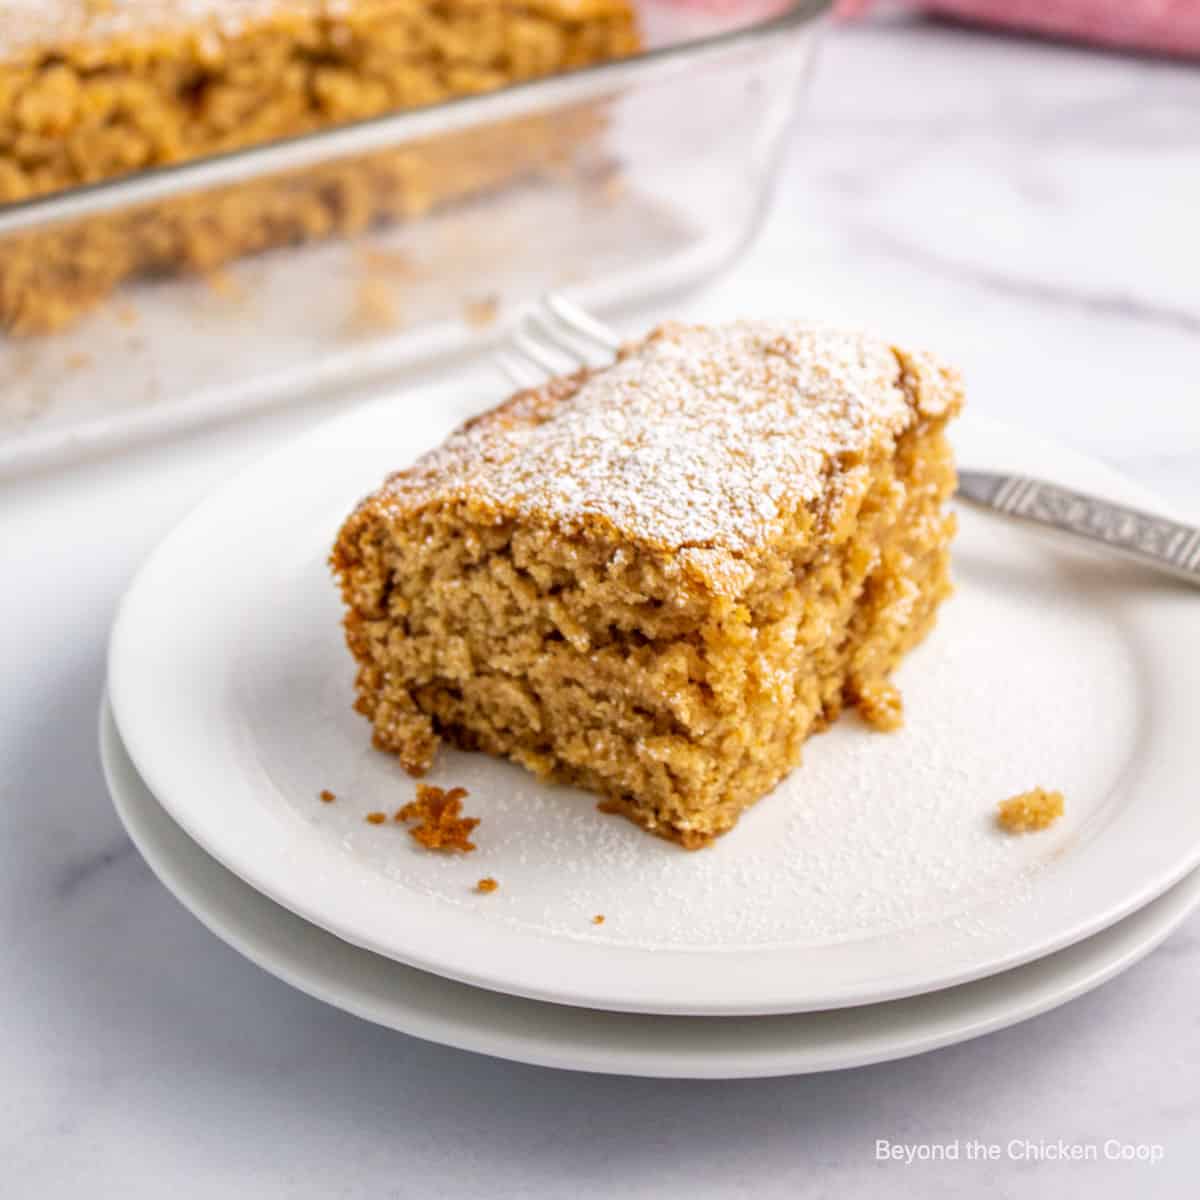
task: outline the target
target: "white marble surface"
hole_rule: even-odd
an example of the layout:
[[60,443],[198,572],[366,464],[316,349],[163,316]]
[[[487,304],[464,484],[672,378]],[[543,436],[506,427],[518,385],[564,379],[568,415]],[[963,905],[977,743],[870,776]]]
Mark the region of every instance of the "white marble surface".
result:
[[[743,1083],[674,1083],[559,1074],[442,1049],[370,1026],[290,990],[220,944],[163,892],[120,831],[100,779],[94,734],[107,628],[126,580],[160,535],[200,496],[287,433],[328,415],[310,408],[0,488],[0,932],[5,950],[0,979],[0,1195],[16,1197],[535,1196],[1055,1196],[1084,1187],[1097,1196],[1194,1196],[1200,1161],[1200,915],[1134,970],[1087,997],[1021,1027],[914,1060],[833,1075]],[[975,406],[1112,460],[1194,517],[1200,499],[1200,70],[920,25],[840,34],[826,45],[807,122],[797,133],[775,213],[760,242],[735,270],[690,304],[697,313],[798,310],[875,325],[935,345],[967,366]],[[927,1142],[974,1136],[1158,1141],[1166,1160],[1155,1168],[1106,1164],[877,1165],[875,1138]]]

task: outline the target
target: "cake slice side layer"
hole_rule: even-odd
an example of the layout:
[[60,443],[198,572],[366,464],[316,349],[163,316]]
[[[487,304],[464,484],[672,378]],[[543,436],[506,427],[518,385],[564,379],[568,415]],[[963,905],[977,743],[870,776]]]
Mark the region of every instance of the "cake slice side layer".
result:
[[[347,604],[346,637],[359,664],[358,707],[373,723],[376,742],[416,774],[429,766],[438,738],[513,758],[544,777],[583,785],[651,831],[697,847],[731,828],[740,813],[797,764],[805,738],[880,686],[905,651],[923,635],[949,586],[947,549],[953,522],[940,511],[955,478],[942,427],[961,401],[957,380],[930,360],[898,356],[880,342],[799,327],[755,324],[714,331],[669,327],[627,351],[616,368],[520,395],[480,419],[364,502],[342,530],[333,558]],[[661,458],[669,449],[674,459],[664,484]],[[600,480],[626,494],[589,491]],[[599,398],[586,389],[608,373]]]

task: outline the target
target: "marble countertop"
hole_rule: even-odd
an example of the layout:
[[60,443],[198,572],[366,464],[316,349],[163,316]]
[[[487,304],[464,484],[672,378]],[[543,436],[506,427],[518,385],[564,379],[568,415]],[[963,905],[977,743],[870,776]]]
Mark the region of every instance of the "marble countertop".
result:
[[[360,1022],[289,989],[218,942],[156,883],[118,826],[100,776],[94,739],[107,631],[123,587],[156,540],[200,496],[285,436],[329,415],[310,406],[0,488],[0,794],[0,1026],[0,1194],[17,1198],[273,1196],[723,1196],[1057,1196],[1074,1187],[1100,1197],[1193,1195],[1200,1162],[1200,914],[1127,974],[1072,1004],[1016,1028],[915,1059],[842,1073],[754,1082],[667,1082],[554,1073],[437,1047]],[[933,345],[968,369],[973,406],[1111,461],[1195,518],[1200,504],[1200,71],[1179,65],[920,24],[840,32],[828,40],[768,229],[738,266],[684,306],[696,315],[796,311],[872,325]],[[1105,1163],[877,1164],[874,1142],[1027,1137],[1081,1141],[1111,1137],[1162,1144],[1165,1161],[1154,1167]]]

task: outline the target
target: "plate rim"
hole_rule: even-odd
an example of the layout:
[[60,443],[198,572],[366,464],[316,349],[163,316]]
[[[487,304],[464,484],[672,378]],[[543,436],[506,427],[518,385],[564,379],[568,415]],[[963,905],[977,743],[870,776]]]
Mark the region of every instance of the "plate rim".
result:
[[[177,771],[171,747],[156,743],[158,704],[139,684],[139,620],[172,556],[250,488],[287,471],[289,464],[381,419],[393,419],[398,399],[389,397],[327,422],[256,463],[205,499],[163,539],[136,574],[120,604],[109,641],[109,688],[115,719],[129,753],[153,793],[190,835],[231,871],[270,898],[352,944],[471,985],[548,1001],[603,1009],[667,1014],[722,1015],[780,1013],[868,1004],[936,990],[1002,971],[1065,947],[1113,923],[1159,895],[1200,862],[1200,836],[1102,906],[1077,913],[1054,934],[935,975],[902,978],[886,986],[863,983],[813,993],[779,981],[788,951],[775,951],[774,984],[767,988],[753,968],[771,961],[769,950],[724,950],[726,964],[748,968],[717,973],[688,964],[688,953],[603,945],[554,940],[552,971],[524,962],[519,952],[544,934],[492,926],[482,932],[470,913],[447,910],[428,897],[407,896],[409,918],[404,929],[327,891],[323,905],[294,877],[332,871],[359,892],[368,884],[345,873],[345,865],[299,841],[283,859],[265,836],[251,847],[231,843],[229,830],[213,820],[208,793],[196,796],[193,781]],[[959,424],[1024,446],[1027,453],[1051,453],[1067,475],[1082,471],[1094,480],[1092,489],[1153,508],[1163,508],[1150,494],[1106,465],[990,420],[967,416]],[[414,445],[411,429],[397,434],[396,462],[435,442],[458,421],[449,403],[438,410],[433,395],[462,396],[451,379],[427,389],[413,423],[426,422]],[[420,914],[434,917],[443,930],[434,938],[421,928]],[[1074,858],[1058,868],[1058,875],[1079,874]],[[1057,886],[1068,906],[1075,902],[1070,883]],[[243,810],[242,821],[257,819]]]
[[[106,691],[98,712],[99,755],[114,811],[135,847],[162,886],[214,936],[267,973],[315,999],[364,1020],[430,1042],[496,1058],[555,1069],[654,1078],[724,1079],[777,1077],[856,1068],[916,1056],[997,1032],[1055,1009],[1107,983],[1153,952],[1200,907],[1200,870],[1195,871],[1141,909],[1104,930],[1065,949],[1008,971],[935,993],[847,1009],[768,1016],[700,1017],[597,1012],[474,988],[351,945],[270,900],[222,866],[178,825],[142,780],[121,741]],[[216,904],[179,860],[184,855],[223,880]],[[384,1000],[366,994],[356,973],[383,971],[389,984]],[[726,1048],[743,1035],[756,1038],[762,1033],[779,1036],[748,1051]],[[907,1030],[887,1038],[878,1026],[908,1018]],[[816,1026],[815,1048],[803,1044],[804,1028]],[[671,1049],[661,1049],[662,1034],[669,1029],[676,1037]],[[630,1045],[621,1041],[625,1032],[642,1035]],[[176,834],[183,854],[164,842]],[[854,1049],[854,1027],[862,1027],[858,1050]],[[152,828],[161,820],[167,839]],[[722,1042],[714,1050],[714,1026]]]

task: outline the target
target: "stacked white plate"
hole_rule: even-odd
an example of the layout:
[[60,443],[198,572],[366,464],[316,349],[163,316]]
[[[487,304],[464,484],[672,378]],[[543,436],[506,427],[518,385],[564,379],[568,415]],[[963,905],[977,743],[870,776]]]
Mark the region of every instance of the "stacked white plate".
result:
[[[269,971],[339,1007],[412,1034],[505,1057],[580,1069],[674,1076],[750,1076],[830,1069],[910,1054],[987,1032],[1052,1007],[1112,977],[1162,940],[1200,900],[1200,810],[1188,772],[1193,697],[1200,693],[1200,607],[1194,591],[1054,543],[996,518],[964,511],[956,555],[957,593],[899,675],[908,720],[899,734],[872,734],[849,717],[807,747],[805,763],[712,848],[691,855],[596,810],[593,796],[540,784],[515,767],[478,755],[443,752],[430,782],[468,787],[478,850],[465,856],[423,852],[396,823],[369,824],[366,813],[395,810],[413,790],[395,760],[371,750],[367,724],[351,710],[353,667],[341,641],[340,608],[325,560],[340,522],[358,497],[446,434],[464,398],[448,392],[360,409],[262,463],[199,508],[158,549],[131,587],[114,628],[101,745],[115,804],[131,835],[163,882],[215,932]],[[955,434],[962,463],[1039,475],[1122,501],[1154,507],[1138,489],[1100,465],[967,417]],[[1012,838],[994,826],[996,801],[1036,785],[1064,791],[1067,815],[1048,831]],[[486,875],[500,882],[488,895],[473,886]]]

